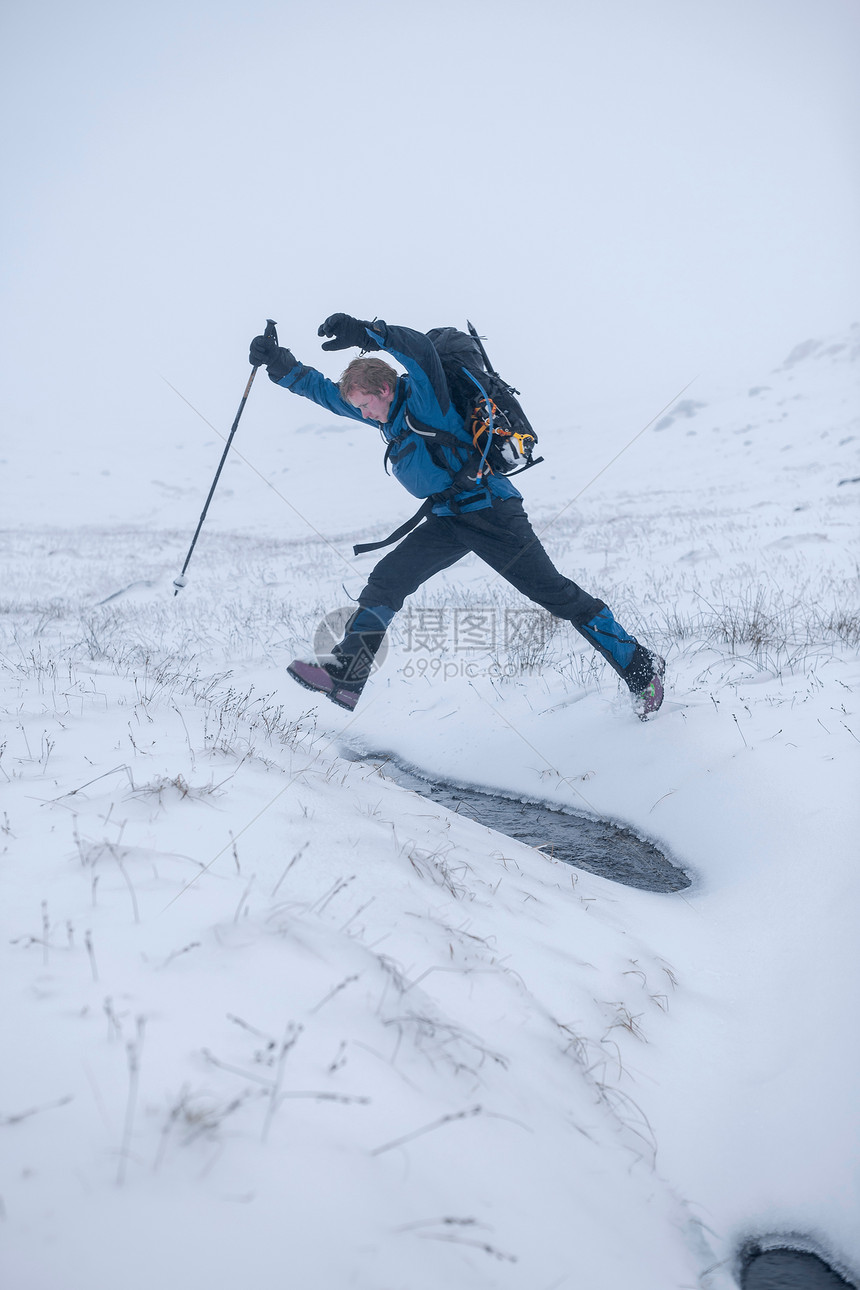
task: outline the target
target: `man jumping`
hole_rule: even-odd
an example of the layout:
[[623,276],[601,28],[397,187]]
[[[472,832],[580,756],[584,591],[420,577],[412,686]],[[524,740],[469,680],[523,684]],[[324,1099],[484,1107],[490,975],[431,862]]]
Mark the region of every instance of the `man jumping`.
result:
[[374,568],[330,660],[322,664],[294,660],[287,671],[298,682],[352,711],[356,706],[390,622],[408,596],[434,575],[473,551],[520,592],[558,618],[568,620],[606,660],[629,688],[638,715],[644,719],[657,711],[663,700],[664,659],[647,649],[621,627],[603,601],[594,598],[555,568],[525,514],[520,493],[505,475],[469,469],[476,453],[472,439],[452,402],[440,358],[430,339],[422,333],[376,320],[368,323],[339,312],[326,319],[317,334],[329,338],[322,350],[357,349],[387,353],[407,371],[404,377],[380,357],[358,357],[349,363],[337,384],[299,361],[271,337],[257,336],[251,343],[249,358],[255,366],[266,365],[270,380],[336,414],[377,425],[386,444],[386,465],[411,494],[427,500],[417,527],[404,526],[391,540],[406,534],[393,551],[381,559]]

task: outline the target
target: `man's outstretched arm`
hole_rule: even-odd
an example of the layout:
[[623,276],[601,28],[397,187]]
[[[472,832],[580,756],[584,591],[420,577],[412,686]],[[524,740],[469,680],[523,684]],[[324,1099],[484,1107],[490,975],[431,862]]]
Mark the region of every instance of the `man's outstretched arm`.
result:
[[289,349],[279,346],[269,338],[260,335],[251,342],[248,360],[255,366],[266,365],[269,377],[272,381],[310,400],[336,414],[359,420],[363,420],[361,412],[343,399],[337,385],[317,370],[301,364]]
[[441,362],[433,344],[424,334],[410,328],[388,324],[381,320],[363,321],[342,313],[332,315],[318,328],[318,335],[332,338],[321,346],[326,351],[353,348],[372,351],[384,350],[406,369],[412,379],[409,402],[410,410],[420,419],[432,422],[448,414],[450,407],[450,395]]

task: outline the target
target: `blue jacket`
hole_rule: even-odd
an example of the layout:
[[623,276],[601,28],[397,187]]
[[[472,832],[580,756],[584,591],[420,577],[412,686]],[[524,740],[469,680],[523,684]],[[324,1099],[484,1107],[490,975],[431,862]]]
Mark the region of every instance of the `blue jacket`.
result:
[[[387,455],[394,476],[414,497],[427,498],[448,488],[455,474],[474,452],[473,442],[451,400],[442,366],[434,346],[423,333],[377,320],[368,329],[368,340],[393,357],[408,373],[397,379],[388,422],[367,421],[369,425],[377,425],[389,447]],[[338,415],[365,421],[360,411],[342,398],[337,385],[318,371],[299,363],[277,383]],[[457,493],[456,513],[488,508],[494,499],[522,496],[505,476],[487,473],[479,487]],[[427,439],[411,429],[406,418],[446,432],[463,443],[462,451],[451,446],[429,445]],[[456,511],[443,499],[433,506],[434,513],[449,516]]]

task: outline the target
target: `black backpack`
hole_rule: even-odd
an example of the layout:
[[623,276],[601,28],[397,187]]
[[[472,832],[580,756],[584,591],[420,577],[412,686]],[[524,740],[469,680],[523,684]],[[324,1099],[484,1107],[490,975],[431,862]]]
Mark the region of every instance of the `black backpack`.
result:
[[[519,392],[502,379],[490,363],[480,337],[471,323],[467,321],[468,334],[453,327],[435,328],[426,334],[436,350],[442,364],[454,408],[463,417],[466,429],[494,472],[505,475],[520,473],[544,460],[532,456],[538,438],[517,398]],[[492,437],[487,449],[487,434]]]

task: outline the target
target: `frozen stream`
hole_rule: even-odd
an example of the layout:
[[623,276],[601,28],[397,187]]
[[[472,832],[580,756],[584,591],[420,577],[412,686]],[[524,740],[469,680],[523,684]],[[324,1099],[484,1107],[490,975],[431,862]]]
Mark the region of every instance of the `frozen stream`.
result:
[[396,782],[445,807],[527,845],[541,849],[563,862],[635,888],[658,892],[676,892],[690,887],[692,879],[652,844],[620,826],[538,803],[522,801],[476,789],[435,782],[384,754],[369,754],[361,758],[376,763]]
[[743,1290],[850,1290],[850,1283],[830,1268],[823,1260],[813,1253],[787,1248],[776,1248],[756,1253],[745,1266],[742,1275]]

